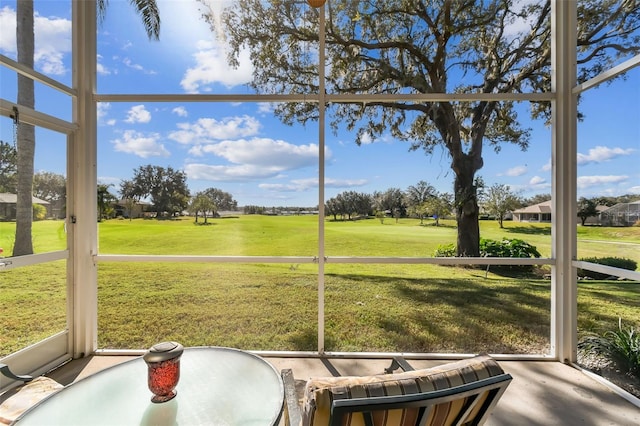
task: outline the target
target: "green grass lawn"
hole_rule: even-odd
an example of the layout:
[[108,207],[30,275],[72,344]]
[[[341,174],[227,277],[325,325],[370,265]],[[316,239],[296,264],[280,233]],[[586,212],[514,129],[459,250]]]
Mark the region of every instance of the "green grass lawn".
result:
[[[326,253],[330,261],[325,268],[325,349],[332,351],[372,351],[545,353],[549,351],[550,307],[550,282],[536,277],[507,277],[480,269],[430,265],[330,264],[331,256],[431,256],[438,245],[455,242],[456,230],[453,223],[445,220],[440,227],[410,219],[386,220],[384,224],[375,219],[350,222],[326,222]],[[122,263],[103,262],[98,265],[99,289],[98,304],[99,346],[105,348],[145,348],[161,340],[176,340],[186,345],[218,345],[257,350],[316,350],[317,341],[318,276],[316,264],[235,264],[130,262]],[[99,224],[99,249],[102,254],[158,254],[316,256],[317,250],[317,216],[241,216],[211,220],[211,225],[195,225],[190,218],[168,221],[146,220],[110,220]],[[65,262],[61,261],[0,272],[0,357],[66,328]],[[578,285],[579,332],[599,332],[617,327],[617,318],[640,329],[640,283],[595,281]],[[640,262],[640,244],[640,228],[613,228],[579,227],[579,256],[624,256]],[[520,238],[538,247],[543,256],[550,256],[551,236],[549,225],[506,222],[503,230],[493,221],[481,221],[483,238]],[[34,222],[34,245],[37,252],[64,249],[65,236],[61,221]],[[0,247],[10,247],[14,224],[0,222]]]

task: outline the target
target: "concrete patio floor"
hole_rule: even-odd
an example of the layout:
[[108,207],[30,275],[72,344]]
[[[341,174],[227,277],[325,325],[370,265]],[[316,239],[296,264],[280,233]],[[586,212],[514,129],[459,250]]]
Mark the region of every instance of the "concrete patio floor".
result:
[[[640,408],[620,396],[603,384],[575,368],[557,362],[541,361],[499,361],[504,370],[513,376],[513,380],[486,425],[492,426],[539,425],[591,425],[640,426]],[[379,374],[389,364],[391,360],[379,359],[345,358],[287,358],[265,357],[277,369],[292,368],[296,381],[296,386],[300,395],[307,379],[313,376],[356,375]],[[132,358],[127,356],[94,356],[72,361],[53,371],[48,375],[65,385],[105,368]],[[424,368],[444,363],[444,361],[409,360],[415,368]]]

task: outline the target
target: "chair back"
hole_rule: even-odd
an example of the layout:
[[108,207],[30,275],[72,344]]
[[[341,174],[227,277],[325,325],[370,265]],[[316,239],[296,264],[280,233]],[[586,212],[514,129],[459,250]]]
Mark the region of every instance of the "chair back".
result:
[[498,400],[504,392],[512,379],[509,374],[502,374],[466,384],[440,390],[423,392],[405,395],[383,396],[374,396],[361,398],[337,399],[332,402],[330,426],[337,426],[349,425],[353,426],[361,424],[365,426],[385,426],[396,425],[400,426],[447,425],[480,425],[484,423]]
[[312,378],[306,384],[300,424],[304,426],[355,426],[476,425],[484,422],[512,379],[510,375],[505,373],[495,360],[486,354],[426,369],[370,376],[347,376]]

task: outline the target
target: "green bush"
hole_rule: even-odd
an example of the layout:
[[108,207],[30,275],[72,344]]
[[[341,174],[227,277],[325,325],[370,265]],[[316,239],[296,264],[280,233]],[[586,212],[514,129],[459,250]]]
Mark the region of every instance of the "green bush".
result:
[[47,211],[45,207],[39,204],[34,203],[33,206],[33,219],[36,220],[44,220],[46,217]]
[[453,244],[445,244],[443,245],[439,245],[435,251],[434,253],[434,257],[455,257],[457,254],[456,246]]
[[524,258],[528,258],[533,257],[538,258],[541,256],[536,247],[520,239],[504,239],[500,241],[480,238],[480,251],[482,256],[489,257],[501,257]]
[[[541,256],[536,247],[520,239],[503,239],[500,241],[480,238],[480,255],[486,257],[498,257],[521,258],[529,258],[533,257],[538,258]],[[490,270],[497,271],[533,271],[533,265],[492,265]]]
[[602,354],[608,357],[616,363],[623,371],[638,375],[640,372],[640,334],[635,331],[633,327],[623,328],[621,318],[619,318],[618,326],[618,330],[608,331],[601,335],[591,335],[584,338],[578,345],[578,349],[590,353]]
[[[635,271],[638,263],[631,259],[614,257],[603,257],[601,258],[593,257],[579,259],[583,261],[618,268],[628,270]],[[602,280],[606,279],[611,275],[579,268],[577,271],[579,277],[587,277],[598,280]]]
[[[519,239],[504,239],[500,241],[480,238],[480,255],[484,257],[501,257],[524,258],[534,257],[538,258],[541,256],[535,247],[524,241]],[[435,257],[455,257],[457,254],[456,248],[454,244],[445,244],[438,246],[434,254]],[[532,265],[496,265],[491,267],[492,270],[515,271],[529,271],[533,269]]]

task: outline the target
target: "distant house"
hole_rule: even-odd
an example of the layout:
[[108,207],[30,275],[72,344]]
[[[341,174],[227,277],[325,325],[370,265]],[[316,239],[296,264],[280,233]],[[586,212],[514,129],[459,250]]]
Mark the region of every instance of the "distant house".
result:
[[[0,219],[5,220],[12,220],[16,218],[16,211],[17,195],[10,193],[0,193]],[[46,201],[32,196],[32,202],[35,204],[39,204],[47,207],[50,203]]]
[[619,203],[600,212],[600,223],[604,226],[631,226],[640,221],[640,200],[628,203]]
[[[629,226],[634,223],[633,216],[638,220],[638,209],[640,209],[640,201],[633,203],[626,203],[623,205],[636,204],[635,210],[633,206],[629,207],[620,207],[616,210],[612,210],[623,204],[619,204],[610,208],[603,205],[596,205],[597,216],[588,217],[585,221],[585,225],[621,226]],[[551,200],[550,200],[513,211],[513,220],[521,222],[533,222],[550,223],[552,218],[551,213]],[[616,225],[611,225],[610,223],[621,220],[620,218],[626,214],[629,218],[626,219],[627,225],[623,225],[620,223]],[[630,214],[620,212],[630,210]],[[635,211],[635,217],[633,212]]]
[[604,205],[597,205],[595,210],[599,213],[595,216],[591,216],[585,219],[585,225],[601,225],[601,213],[609,208],[608,206]]
[[111,204],[114,209],[114,217],[118,217],[121,216],[125,218],[133,218],[150,217],[150,213],[147,211],[151,204],[147,202],[143,201],[136,201],[126,200],[122,199]]
[[518,209],[512,212],[514,221],[525,222],[536,222],[551,223],[551,199],[537,204]]

